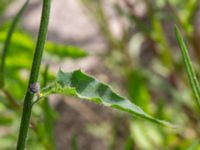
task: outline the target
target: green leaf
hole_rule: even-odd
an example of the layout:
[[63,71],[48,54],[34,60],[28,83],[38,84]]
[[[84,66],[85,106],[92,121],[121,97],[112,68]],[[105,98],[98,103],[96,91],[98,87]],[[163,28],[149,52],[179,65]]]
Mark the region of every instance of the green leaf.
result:
[[6,10],[7,6],[14,0],[1,0],[0,11],[0,15],[2,15],[2,13]]
[[135,103],[135,104],[139,106],[146,111],[150,110],[149,109],[149,105],[148,105],[150,101],[150,97],[147,87],[147,85],[146,85],[143,73],[139,68],[138,70],[134,70],[131,72],[130,72],[127,85],[128,85],[128,93],[130,97],[130,100]]
[[122,111],[127,112],[132,115],[136,115],[137,116],[165,126],[169,126],[173,127],[170,123],[154,118],[146,113],[139,107],[136,105],[132,103],[127,99],[120,96],[113,91],[109,86],[105,84],[100,82],[94,78],[86,74],[81,72],[80,70],[76,70],[76,71],[68,73],[65,73],[61,71],[58,72],[57,77],[57,81],[53,84],[47,88],[43,89],[41,93],[41,97],[44,97],[54,93],[71,95],[76,96],[79,98],[87,100],[115,108]]
[[79,150],[78,141],[77,135],[75,134],[73,134],[71,141],[71,149],[74,150]]
[[124,146],[123,150],[132,150],[133,148],[134,142],[131,136],[129,136],[126,141],[124,145]]
[[[27,55],[29,57],[28,59],[31,60],[33,60],[29,58],[32,56],[34,51],[33,51],[35,46],[34,41],[30,35],[24,32],[20,31],[15,31],[17,32],[13,33],[12,40],[10,44],[8,55],[9,57],[14,56],[16,56],[16,53],[19,54],[23,53],[23,55]],[[84,57],[88,55],[86,51],[81,49],[81,48],[69,45],[60,44],[47,41],[45,44],[45,52],[51,56],[56,56],[60,58],[64,58],[68,57],[73,58],[80,58]],[[6,29],[2,29],[1,31],[0,29],[0,44],[3,44],[5,41],[7,33],[7,31]],[[1,53],[1,49],[0,47],[0,51]]]
[[184,42],[184,41],[177,26],[175,26],[175,32],[178,43],[181,50],[184,63],[187,73],[193,93],[196,99],[198,105],[200,108],[200,86],[198,81],[193,67],[192,62],[189,55],[188,50],[185,43]]
[[197,140],[193,141],[193,142],[190,146],[185,149],[187,150],[198,150],[199,148],[199,140]]
[[68,45],[56,44],[52,42],[46,42],[45,47],[45,51],[49,53],[60,57],[60,58],[67,57],[75,58],[79,58],[87,56],[87,55],[86,51],[85,51],[80,48],[74,46]]

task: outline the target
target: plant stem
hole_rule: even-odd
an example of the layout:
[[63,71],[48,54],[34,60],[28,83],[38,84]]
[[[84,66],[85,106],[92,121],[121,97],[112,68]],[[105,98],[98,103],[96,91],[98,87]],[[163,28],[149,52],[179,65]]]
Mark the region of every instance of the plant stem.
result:
[[[50,150],[54,150],[56,149],[56,145],[54,135],[54,127],[55,117],[53,113],[54,113],[54,112],[49,103],[49,102],[48,98],[44,98],[44,101],[42,103],[42,107],[44,115],[44,124],[46,135],[46,136],[48,143],[47,143],[48,145],[48,149]],[[43,87],[45,87],[46,86],[48,81],[48,77],[49,65],[46,65],[45,70],[43,76]]]
[[17,110],[21,109],[20,108],[20,106],[15,99],[8,90],[4,89],[2,89],[2,91],[9,102],[12,107]]
[[4,78],[5,74],[5,63],[8,51],[12,37],[13,34],[18,22],[19,22],[20,19],[27,6],[29,2],[29,0],[27,0],[20,10],[19,11],[13,20],[10,28],[9,29],[5,42],[2,53],[1,57],[0,68],[0,88],[3,88],[5,83],[5,76]]
[[20,19],[24,12],[29,2],[29,0],[27,0],[21,8],[17,14],[14,18],[8,31],[8,34],[7,34],[4,46],[2,52],[0,66],[0,88],[6,97],[12,107],[17,110],[18,109],[20,109],[20,107],[16,100],[15,99],[11,94],[9,91],[4,88],[5,86],[5,65],[6,59],[8,52],[9,48],[12,38],[12,36]]
[[31,84],[35,84],[37,82],[40,68],[42,57],[44,47],[47,33],[49,20],[50,10],[51,0],[43,0],[43,4],[41,20],[38,38],[34,55],[33,64],[32,62],[32,67],[27,90],[24,100],[23,112],[21,122],[18,140],[17,147],[16,149],[19,150],[24,150],[28,131],[29,125],[32,109],[32,100],[34,96],[34,95],[30,90],[29,88]]

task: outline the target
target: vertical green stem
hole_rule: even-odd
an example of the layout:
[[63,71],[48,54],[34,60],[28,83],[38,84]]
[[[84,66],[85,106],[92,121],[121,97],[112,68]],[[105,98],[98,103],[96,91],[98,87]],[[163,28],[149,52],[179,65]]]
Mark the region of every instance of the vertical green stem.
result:
[[15,110],[19,110],[20,108],[20,106],[15,99],[8,90],[4,89],[2,89],[2,91],[9,102],[13,109],[14,107]]
[[5,78],[4,80],[5,76],[4,78],[5,74],[5,64],[6,58],[10,44],[12,37],[13,34],[18,22],[19,22],[19,21],[29,2],[29,0],[27,0],[20,10],[19,11],[13,20],[10,28],[9,29],[5,42],[2,53],[1,57],[0,68],[0,88],[3,88],[5,83],[4,84],[5,80],[4,82]]
[[28,131],[29,125],[32,109],[32,100],[34,96],[34,94],[29,90],[30,85],[34,84],[37,82],[40,68],[42,57],[44,47],[47,33],[49,20],[50,10],[51,0],[43,0],[43,4],[41,20],[38,38],[34,55],[34,57],[31,72],[30,76],[29,83],[26,94],[24,100],[23,112],[21,122],[18,140],[17,147],[16,149],[19,150],[24,150]]
[[[54,135],[54,123],[55,117],[53,115],[53,110],[50,105],[49,102],[48,98],[44,98],[44,101],[42,103],[43,112],[44,116],[44,124],[46,135],[46,136],[48,143],[48,147],[49,145],[48,149],[50,150],[54,150],[56,149],[56,145]],[[48,80],[48,74],[49,66],[47,65],[44,72],[43,77],[43,86],[44,88],[47,84]]]

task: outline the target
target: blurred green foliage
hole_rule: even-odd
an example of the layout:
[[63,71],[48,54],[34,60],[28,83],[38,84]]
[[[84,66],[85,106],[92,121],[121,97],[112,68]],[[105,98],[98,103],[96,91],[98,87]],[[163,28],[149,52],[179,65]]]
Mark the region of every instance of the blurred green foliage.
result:
[[[11,149],[15,149],[17,138],[18,127],[19,125],[22,100],[27,87],[28,74],[31,67],[33,55],[35,44],[35,40],[32,36],[21,29],[21,27],[17,27],[12,36],[12,39],[8,51],[6,61],[6,76],[5,87],[1,89],[0,96],[0,112],[1,116],[0,121],[0,127],[5,127],[10,130],[4,133],[0,133],[0,149],[4,150]],[[55,121],[57,117],[57,113],[52,109],[46,97],[45,100],[34,108],[32,115],[33,117],[31,121],[32,129],[30,132],[30,137],[28,141],[29,148],[34,150],[37,149],[45,149],[52,150],[56,148],[54,137],[54,127]],[[45,62],[43,63],[40,81],[42,81],[43,87],[55,78],[53,73],[46,66],[49,62],[53,63],[59,62],[67,57],[74,59],[82,58],[87,56],[87,52],[77,47],[68,45],[60,44],[48,41],[45,46]],[[9,20],[1,24],[0,25],[0,54],[2,54],[3,47],[5,42],[8,31],[11,25]],[[3,7],[2,10],[3,13]]]
[[[116,74],[123,80],[123,84],[118,85],[129,99],[144,109],[145,111],[158,118],[168,120],[178,125],[177,129],[162,128],[150,123],[142,121],[138,119],[127,118],[128,126],[125,131],[127,136],[123,137],[122,143],[124,150],[158,150],[196,150],[200,149],[199,138],[200,134],[199,121],[199,111],[194,99],[184,67],[184,64],[173,29],[176,23],[182,30],[183,36],[187,39],[194,66],[194,69],[198,79],[200,72],[200,48],[198,34],[199,27],[196,23],[198,19],[197,11],[199,11],[199,0],[122,0],[119,2],[111,3],[113,12],[120,18],[125,19],[128,25],[125,26],[120,37],[118,37],[113,33],[110,20],[104,7],[105,0],[80,0],[97,25],[108,46],[107,53],[103,56],[105,64]],[[20,104],[26,88],[27,75],[32,60],[35,40],[27,33],[19,27],[13,36],[6,62],[6,89],[10,90]],[[10,129],[0,136],[0,149],[14,149],[19,121],[19,112],[11,107],[4,94],[0,92],[0,126]],[[46,134],[46,128],[43,123],[45,104],[40,103],[34,108],[33,117],[33,122],[37,122],[37,125],[31,130],[28,142],[30,149],[48,149],[52,143],[47,140],[51,135]],[[88,54],[83,50],[76,47],[56,43],[47,41],[45,48],[45,58],[46,62],[43,62],[42,74],[45,72],[45,64],[49,60],[57,63],[67,57],[72,58],[84,58]],[[108,149],[114,150],[119,141],[122,137],[114,123],[110,125],[113,129],[111,140],[107,141],[110,145]],[[0,54],[10,24],[7,20],[5,23],[0,25]],[[82,149],[78,145],[79,141],[78,136],[73,136],[71,142],[73,149]],[[9,0],[2,0],[0,7],[0,15],[5,9]],[[53,110],[48,108],[50,115],[51,121],[54,122],[57,115]],[[141,5],[145,7],[145,12],[139,15],[135,9]],[[47,74],[49,83],[55,78],[50,69]],[[119,126],[124,126],[119,120]],[[43,81],[44,77],[39,80]]]
[[0,11],[0,15],[4,12],[6,8],[13,0],[1,0]]
[[[104,7],[105,1],[80,0],[89,13],[88,13],[98,25],[103,37],[107,40],[109,53],[104,56],[106,59],[105,63],[112,69],[114,73],[121,76],[125,84],[121,85],[122,88],[133,102],[139,105],[149,113],[160,118],[168,120],[179,125],[178,130],[170,130],[156,127],[153,125],[139,121],[130,120],[130,128],[131,132],[130,136],[133,141],[130,149],[154,150],[155,149],[179,149],[183,150],[192,149],[200,149],[198,141],[199,133],[199,111],[194,99],[186,74],[183,60],[181,56],[181,52],[177,47],[178,43],[175,38],[174,25],[176,24],[184,30],[182,30],[190,45],[189,53],[194,54],[192,58],[198,79],[199,77],[200,48],[198,43],[199,39],[198,25],[196,23],[199,17],[197,13],[199,9],[200,0],[124,0],[117,2],[109,3],[113,6],[113,10],[118,19],[125,19],[128,23],[123,26],[121,37],[116,36],[112,29],[112,22],[108,13]],[[125,141],[125,149],[127,147]],[[143,9],[143,12],[138,10]]]

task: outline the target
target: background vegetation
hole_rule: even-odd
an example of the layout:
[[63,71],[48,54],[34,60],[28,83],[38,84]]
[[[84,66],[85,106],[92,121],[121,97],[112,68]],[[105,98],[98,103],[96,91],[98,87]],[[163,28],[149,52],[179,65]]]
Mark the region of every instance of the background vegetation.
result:
[[[67,115],[63,116],[56,112],[55,109],[63,109],[60,105],[50,105],[47,99],[40,102],[34,107],[31,122],[31,128],[28,138],[28,149],[38,150],[47,149],[55,149],[90,150],[98,149],[121,150],[156,150],[195,150],[200,149],[199,136],[200,136],[199,117],[199,109],[192,91],[188,77],[184,65],[184,60],[179,49],[174,30],[175,23],[179,27],[189,48],[189,52],[198,80],[200,72],[200,47],[199,0],[133,0],[109,1],[109,10],[107,10],[108,1],[100,0],[78,0],[86,13],[96,25],[105,45],[100,54],[96,54],[71,45],[67,43],[47,41],[45,47],[44,59],[40,76],[41,86],[43,87],[56,78],[55,74],[59,69],[59,65],[70,65],[64,61],[74,59],[73,63],[92,57],[100,59],[101,63],[97,67],[105,66],[106,70],[100,72],[106,72],[102,78],[96,75],[100,80],[111,84],[116,91],[127,97],[134,103],[140,106],[146,112],[157,118],[168,121],[178,126],[176,129],[162,127],[128,115],[124,113],[107,111],[105,115],[102,115],[104,110],[100,111],[87,111],[88,109],[81,109],[84,102],[75,104],[80,107],[71,107],[82,113],[86,113],[96,117],[101,116],[100,122],[92,121],[88,124],[83,122],[79,117],[73,116],[74,120],[69,122],[66,126],[66,132],[55,130],[56,126],[65,126],[62,122],[61,118],[71,118],[72,113],[69,110]],[[34,35],[24,30],[23,26],[19,25],[13,35],[6,62],[6,69],[5,88],[0,91],[0,149],[14,149],[16,142],[20,119],[22,102],[26,89],[29,71],[31,67],[36,38]],[[1,1],[0,10],[1,17],[0,22],[0,52],[2,52],[8,30],[10,27],[12,18],[5,18],[7,7],[12,1]],[[75,126],[74,121],[84,125],[84,130],[103,142],[104,147],[96,143],[95,147],[83,146],[82,138],[76,130],[71,131],[70,126]],[[116,34],[109,14],[110,8],[120,24],[120,33]],[[57,137],[60,133],[68,135],[67,142],[68,146],[64,148]],[[53,97],[54,101],[65,98]],[[90,145],[92,140],[89,138],[86,145]],[[50,66],[56,66],[56,71]],[[103,106],[97,106],[96,109],[99,109]],[[94,106],[89,104],[89,108]]]

